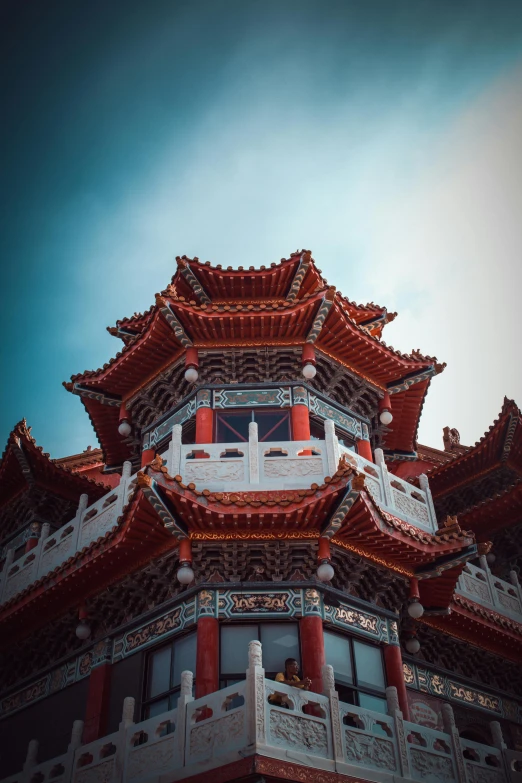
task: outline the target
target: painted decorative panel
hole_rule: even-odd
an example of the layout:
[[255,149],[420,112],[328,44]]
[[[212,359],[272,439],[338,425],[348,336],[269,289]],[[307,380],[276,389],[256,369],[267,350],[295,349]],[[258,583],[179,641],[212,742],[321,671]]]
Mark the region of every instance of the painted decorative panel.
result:
[[121,637],[117,638],[114,643],[113,662],[120,660],[130,654],[147,647],[159,640],[169,638],[195,622],[195,597],[190,601],[174,608],[164,615],[126,633]]
[[325,402],[321,399],[311,393],[309,396],[309,406],[311,411],[324,419],[333,420],[336,425],[341,429],[352,435],[354,438],[359,439],[362,437],[362,425],[360,421],[354,417]]
[[302,590],[285,590],[274,592],[219,591],[218,608],[220,618],[236,618],[240,615],[245,616],[284,617],[300,616],[302,604]]
[[171,434],[172,428],[175,424],[182,424],[196,414],[196,401],[194,397],[185,405],[174,413],[167,419],[145,435],[143,447],[145,449],[151,448],[160,442],[164,438]]
[[265,406],[276,407],[290,407],[291,403],[290,392],[290,388],[284,387],[285,388],[265,389],[237,390],[228,388],[214,391],[213,396],[213,407],[217,409],[251,407],[261,407]]
[[325,620],[338,627],[358,632],[375,640],[389,643],[389,638],[388,625],[385,618],[341,604],[339,607],[331,607],[325,604]]

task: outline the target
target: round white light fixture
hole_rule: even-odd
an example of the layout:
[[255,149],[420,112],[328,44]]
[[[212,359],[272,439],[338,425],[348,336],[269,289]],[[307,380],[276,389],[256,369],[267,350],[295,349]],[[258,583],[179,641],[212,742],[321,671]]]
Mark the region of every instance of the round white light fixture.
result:
[[391,412],[387,410],[383,410],[380,414],[380,421],[383,425],[387,426],[388,425],[392,422],[393,418]]
[[413,600],[408,606],[407,611],[410,617],[414,619],[419,619],[424,613],[424,608],[422,604],[417,600]]
[[193,383],[197,381],[199,376],[198,373],[197,369],[194,367],[189,367],[185,370],[185,374],[184,376],[186,381],[190,383]]
[[177,571],[177,578],[180,583],[184,585],[190,585],[194,580],[194,572],[192,568],[187,564],[183,564]]
[[420,649],[420,643],[416,637],[412,637],[406,640],[405,646],[407,651],[412,654],[416,654]]
[[302,373],[305,378],[306,379],[310,380],[314,378],[317,372],[315,365],[311,363],[306,363],[302,369]]
[[130,435],[132,431],[132,428],[130,424],[127,420],[122,420],[119,425],[118,430],[119,434],[123,437],[126,437]]
[[333,567],[327,562],[323,562],[318,566],[316,573],[319,580],[323,582],[327,582],[331,581],[334,576],[335,572]]
[[82,640],[86,640],[90,637],[91,633],[91,629],[89,625],[85,620],[81,620],[77,626],[75,632],[78,639]]

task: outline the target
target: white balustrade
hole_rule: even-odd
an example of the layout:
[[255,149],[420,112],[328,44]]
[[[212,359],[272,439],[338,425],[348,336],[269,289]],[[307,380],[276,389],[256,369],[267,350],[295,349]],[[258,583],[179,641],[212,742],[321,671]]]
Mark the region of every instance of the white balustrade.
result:
[[37,546],[8,565],[6,560],[5,574],[0,585],[0,602],[4,603],[19,593],[35,581],[56,568],[80,550],[107,533],[116,523],[135,485],[135,477],[130,476],[131,462],[125,462],[120,484],[87,508],[87,495],[82,495],[77,512],[73,520],[49,536],[49,526],[44,524]]
[[465,566],[457,584],[457,592],[477,603],[492,609],[500,613],[511,617],[518,622],[522,622],[522,604],[517,586],[493,575],[490,570],[485,557],[480,557],[480,567],[468,562]]
[[125,698],[122,719],[117,732],[79,747],[82,723],[75,722],[71,742],[65,754],[42,763],[37,762],[38,742],[30,741],[24,769],[18,774],[3,779],[1,783],[90,783],[97,780],[115,783],[149,783],[160,780],[177,780],[212,770],[254,754],[350,776],[354,779],[392,783],[398,779],[426,783],[519,783],[522,775],[522,753],[506,750],[498,722],[490,723],[495,747],[459,739],[449,704],[443,704],[444,732],[403,721],[395,688],[387,688],[388,715],[338,701],[331,667],[324,667],[325,695],[299,689],[265,678],[262,666],[261,644],[256,641],[249,644],[249,665],[245,680],[196,700],[192,699],[192,674],[183,671],[181,693],[176,708],[138,723],[133,723],[134,699]]
[[466,772],[466,776],[468,783],[503,783],[506,779],[506,775],[504,766],[503,753],[501,749],[467,740],[461,739],[461,744]]

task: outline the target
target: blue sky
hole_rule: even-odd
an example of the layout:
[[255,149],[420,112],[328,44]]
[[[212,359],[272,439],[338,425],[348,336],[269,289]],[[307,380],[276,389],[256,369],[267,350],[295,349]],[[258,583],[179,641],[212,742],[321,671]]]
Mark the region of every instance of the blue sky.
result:
[[352,300],[379,302],[400,315],[386,330],[385,339],[404,352],[416,347],[450,365],[429,389],[419,440],[440,446],[443,425],[457,426],[465,444],[477,440],[499,412],[504,393],[522,403],[522,381],[518,358],[522,184],[522,7],[521,3],[436,1],[336,2],[93,2],[86,4],[63,2],[5,2],[2,13],[2,66],[3,148],[1,259],[2,394],[0,442],[4,443],[14,423],[25,415],[38,442],[56,458],[97,444],[81,402],[60,386],[74,373],[101,366],[120,346],[104,329],[119,318],[148,308],[175,270],[175,256],[184,253],[228,265],[268,264],[303,246],[311,249],[326,278]]

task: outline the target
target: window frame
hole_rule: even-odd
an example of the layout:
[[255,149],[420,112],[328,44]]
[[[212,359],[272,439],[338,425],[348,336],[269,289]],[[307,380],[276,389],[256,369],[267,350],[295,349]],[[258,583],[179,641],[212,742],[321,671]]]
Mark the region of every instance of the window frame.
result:
[[[282,422],[286,422],[289,436],[287,441],[291,441],[293,437],[291,416],[289,407],[285,409],[272,407],[251,408],[246,407],[235,409],[218,409],[214,410],[214,430],[216,443],[225,443],[226,441],[219,440],[221,427],[228,427],[232,429],[232,424],[227,424],[225,416],[232,418],[244,414],[250,414],[250,421],[255,421],[256,412],[259,416],[279,414],[282,419],[263,437],[259,437],[259,442],[268,442],[267,437],[280,426]],[[236,431],[238,437],[237,441],[229,441],[232,442],[243,442],[248,443],[248,436],[243,440],[243,436]],[[285,440],[276,435],[276,440],[283,441]]]
[[[386,694],[387,680],[383,649],[382,645],[378,644],[373,644],[369,640],[361,638],[356,635],[342,633],[339,629],[333,629],[329,627],[324,627],[323,633],[328,633],[342,638],[348,640],[352,665],[352,671],[353,683],[347,684],[335,678],[335,669],[334,671],[335,685],[338,692],[340,700],[343,701],[341,697],[342,692],[350,691],[355,700],[347,703],[351,703],[355,706],[360,706],[359,694],[361,693],[378,698],[386,702]],[[360,685],[357,670],[357,664],[355,654],[354,642],[365,644],[380,651],[384,684],[382,690],[366,685]],[[325,650],[325,662],[328,663]]]
[[[244,681],[246,677],[246,672],[238,673],[232,673],[223,675],[221,667],[222,657],[222,647],[221,632],[223,628],[245,625],[250,625],[257,626],[257,640],[260,641],[260,627],[263,625],[285,624],[286,625],[290,624],[296,627],[298,644],[300,671],[302,675],[301,666],[301,643],[300,624],[298,620],[293,620],[289,618],[278,620],[269,617],[265,621],[248,618],[243,622],[228,622],[220,623],[219,634],[219,672],[218,676],[219,682],[219,689],[221,690],[235,683]],[[265,671],[265,677],[268,679],[275,679],[276,671]],[[284,661],[282,663],[284,667]]]
[[[169,678],[169,683],[172,683],[174,654],[174,650],[176,643],[193,635],[196,643],[196,652],[197,650],[197,630],[193,628],[184,633],[177,635],[168,642],[160,642],[156,645],[148,649],[145,654],[145,665],[143,668],[143,679],[141,709],[142,720],[146,720],[150,717],[147,713],[149,708],[154,704],[164,699],[168,699],[168,706],[166,712],[175,708],[175,706],[171,706],[171,701],[174,697],[178,697],[181,689],[181,684],[174,686],[170,684],[168,689],[152,697],[148,697],[149,681],[151,662],[154,655],[164,648],[171,647],[171,654]],[[195,678],[196,672],[194,671],[193,687],[195,688]]]

